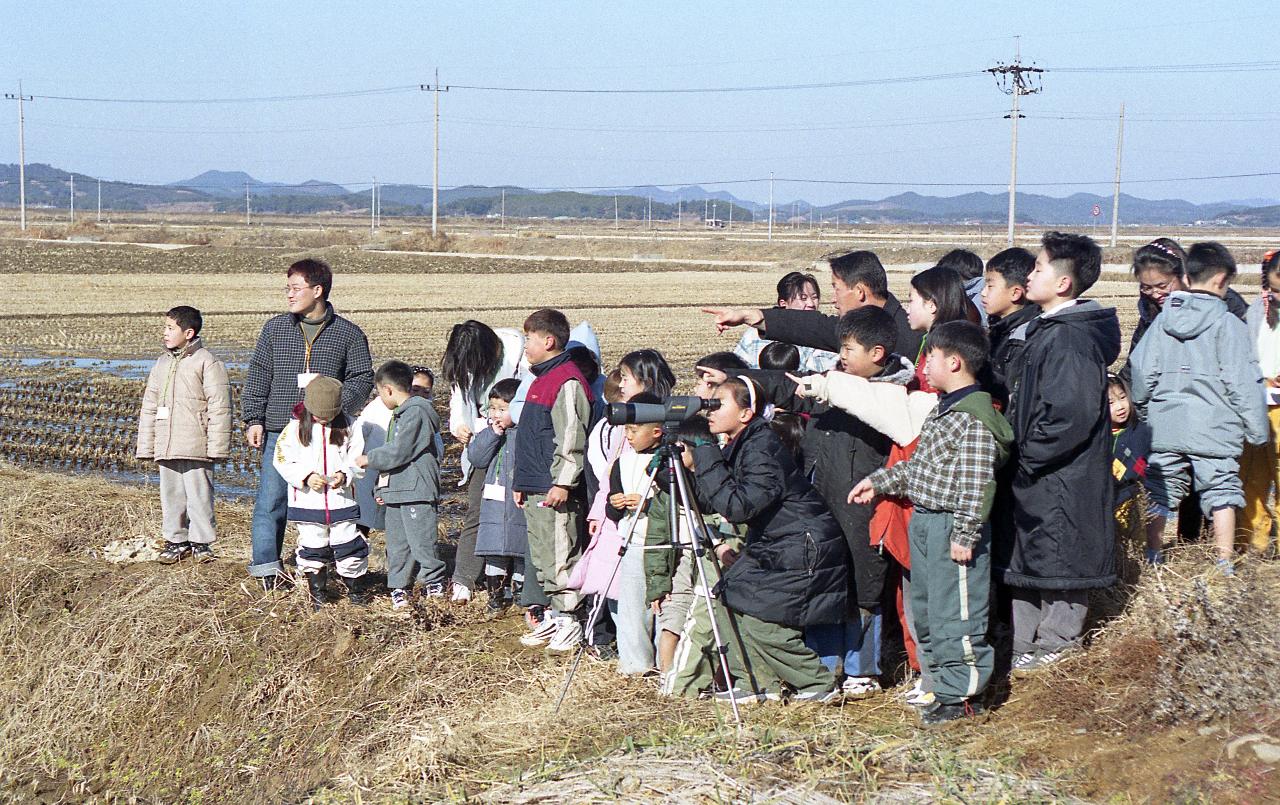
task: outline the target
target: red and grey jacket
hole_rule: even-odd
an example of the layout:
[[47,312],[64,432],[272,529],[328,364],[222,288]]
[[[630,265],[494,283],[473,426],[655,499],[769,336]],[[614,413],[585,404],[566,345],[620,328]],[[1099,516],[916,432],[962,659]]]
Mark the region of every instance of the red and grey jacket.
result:
[[514,473],[512,485],[514,491],[544,495],[554,485],[573,488],[579,484],[585,464],[585,450],[590,422],[590,408],[593,398],[588,382],[567,351],[530,369],[537,378],[529,388],[519,422],[519,433],[516,440]]

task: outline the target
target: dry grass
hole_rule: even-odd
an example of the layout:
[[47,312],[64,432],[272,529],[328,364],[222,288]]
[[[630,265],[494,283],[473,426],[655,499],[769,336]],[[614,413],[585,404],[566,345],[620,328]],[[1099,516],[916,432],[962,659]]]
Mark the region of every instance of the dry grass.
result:
[[[422,800],[707,802],[962,801],[1057,802],[1116,795],[1158,799],[1187,790],[1226,801],[1257,801],[1278,793],[1253,763],[1220,758],[1222,740],[1166,728],[1137,714],[1162,699],[1151,683],[1163,661],[1187,663],[1210,656],[1199,642],[1165,653],[1158,607],[1193,589],[1202,558],[1187,550],[1159,577],[1144,577],[1129,613],[1107,625],[1086,656],[1014,687],[1014,697],[990,718],[922,733],[911,713],[887,696],[823,709],[764,707],[748,711],[739,731],[710,703],[664,700],[645,681],[620,679],[607,666],[584,663],[559,717],[550,708],[564,678],[564,664],[518,646],[516,618],[485,619],[482,606],[420,605],[414,619],[391,616],[383,599],[367,610],[341,603],[313,615],[300,593],[268,599],[246,584],[248,507],[219,505],[220,561],[204,566],[108,565],[97,550],[115,538],[157,537],[158,505],[153,491],[0,467],[0,790],[6,798],[60,801],[131,799],[197,802],[260,800],[355,802]],[[1280,567],[1257,562],[1237,580],[1209,581],[1211,601],[1234,583],[1253,610],[1232,609],[1226,616],[1266,611],[1280,586]],[[1261,617],[1248,638],[1277,640]],[[1247,729],[1265,731],[1275,723],[1255,718]],[[1079,752],[1087,740],[1091,761],[1082,764]]]

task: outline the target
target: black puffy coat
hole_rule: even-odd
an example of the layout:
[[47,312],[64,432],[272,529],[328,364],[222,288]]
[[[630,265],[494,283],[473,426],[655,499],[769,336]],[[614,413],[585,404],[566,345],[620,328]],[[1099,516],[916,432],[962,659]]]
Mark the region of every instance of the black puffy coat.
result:
[[1012,313],[990,320],[988,333],[990,342],[989,376],[991,394],[994,400],[1007,410],[1009,394],[1015,379],[1010,375],[1019,364],[1019,358],[1025,346],[1025,329],[1040,313],[1039,306],[1028,303]]
[[740,435],[723,448],[707,444],[694,449],[697,497],[731,523],[745,523],[749,529],[740,558],[724,572],[721,599],[732,609],[772,623],[798,628],[812,625],[843,622],[847,616],[848,552],[840,529],[795,462],[789,450],[762,420],[754,419]]
[[1030,324],[1010,401],[1009,419],[1016,437],[1016,461],[1012,481],[1012,518],[1005,519],[994,544],[993,561],[1003,581],[1013,587],[1058,590],[1105,588],[1116,580],[1111,434],[1108,407],[1106,369],[1118,356],[1122,341],[1115,309],[1103,309],[1094,301],[1084,301],[1047,318],[1041,316]]
[[[875,507],[848,503],[848,492],[861,480],[884,465],[892,445],[890,439],[844,411],[812,399],[794,396],[796,385],[782,372],[754,370],[742,373],[759,383],[767,400],[788,411],[810,414],[802,443],[802,470],[829,509],[844,535],[851,559],[850,591],[859,608],[873,609],[881,605],[888,565],[886,557],[870,542],[870,523]],[[904,367],[895,355],[885,375],[898,374],[902,386],[914,376],[912,370]]]

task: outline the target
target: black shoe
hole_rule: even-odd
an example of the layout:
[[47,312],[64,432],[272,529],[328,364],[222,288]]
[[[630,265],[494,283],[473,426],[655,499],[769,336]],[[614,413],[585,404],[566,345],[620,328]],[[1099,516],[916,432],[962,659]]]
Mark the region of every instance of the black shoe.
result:
[[190,544],[186,542],[166,542],[165,548],[160,553],[157,559],[160,564],[170,565],[179,562],[179,561],[192,555],[192,548]]
[[308,589],[313,609],[318,610],[322,608],[327,602],[326,592],[327,582],[327,571],[323,569],[314,573],[307,574]]
[[927,726],[933,726],[977,715],[985,712],[986,708],[981,702],[973,700],[966,700],[959,703],[947,704],[937,701],[930,707],[924,710],[921,715],[922,723]]
[[215,561],[216,557],[209,544],[191,543],[191,556],[196,562],[203,563]]
[[372,593],[369,588],[367,574],[357,577],[344,579],[348,592],[349,601],[354,605],[361,606],[366,606],[370,604],[372,600]]
[[510,605],[505,584],[506,576],[485,576],[485,584],[488,595],[487,610],[490,614],[499,614],[505,611]]

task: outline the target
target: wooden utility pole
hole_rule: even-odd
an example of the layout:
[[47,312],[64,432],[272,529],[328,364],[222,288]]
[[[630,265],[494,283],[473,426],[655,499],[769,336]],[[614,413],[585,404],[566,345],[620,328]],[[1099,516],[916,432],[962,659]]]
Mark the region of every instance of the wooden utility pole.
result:
[[1015,234],[1018,139],[1018,121],[1020,117],[1020,96],[1042,92],[1041,79],[1044,70],[1035,66],[1023,66],[1020,60],[1020,37],[1014,61],[1010,64],[1001,63],[985,71],[994,75],[1000,90],[1012,97],[1011,113],[1007,116],[1011,121],[1012,127],[1007,240],[1009,246],[1014,246]]
[[18,104],[19,128],[19,164],[20,228],[23,232],[27,229],[27,222],[25,196],[25,125],[24,102],[33,100],[32,96],[23,95],[21,79],[18,81],[18,93],[5,93],[5,99],[16,100]]
[[1118,223],[1121,181],[1121,166],[1124,131],[1124,106],[1123,102],[1120,109],[1117,145],[1112,216],[1110,242],[1109,246],[1113,248],[1117,246],[1118,232]]
[[771,171],[769,183],[769,205],[768,228],[768,239],[772,240],[773,235],[774,213],[774,173]]
[[439,108],[441,91],[448,91],[449,87],[443,87],[439,84],[438,67],[435,72],[435,83],[419,85],[421,90],[434,92],[434,132],[433,165],[432,221],[432,234],[434,238],[438,233],[439,181],[440,127],[440,115]]

